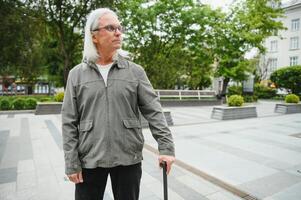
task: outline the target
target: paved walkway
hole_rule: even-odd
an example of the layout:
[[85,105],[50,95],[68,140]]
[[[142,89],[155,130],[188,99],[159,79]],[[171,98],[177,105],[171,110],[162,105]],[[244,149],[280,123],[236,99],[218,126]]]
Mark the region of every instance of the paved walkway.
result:
[[[6,114],[0,116],[0,200],[70,200],[74,199],[74,185],[65,178],[64,171],[64,165],[61,141],[60,120],[60,115],[52,115],[36,116],[33,114]],[[240,198],[225,190],[188,171],[175,165],[169,177],[169,199],[174,200],[239,200]],[[162,172],[157,165],[157,158],[155,154],[145,148],[144,152],[143,171],[140,200],[159,200],[163,198],[162,189]],[[109,181],[104,200],[109,200],[113,199]]]
[[[182,199],[187,200],[236,200],[241,199],[222,188],[233,191],[237,194],[241,191],[251,195],[244,199],[254,197],[265,200],[301,200],[301,114],[282,115],[273,113],[275,102],[261,101],[256,104],[259,118],[225,121],[210,119],[212,107],[169,107],[175,124],[171,129],[175,140],[177,158],[180,162],[173,169],[169,177],[169,199],[174,200]],[[0,115],[0,200],[13,200],[17,199],[24,200],[69,200],[73,199],[74,185],[65,179],[63,155],[61,144],[60,115],[54,115],[36,116],[32,114]],[[148,129],[143,129],[147,148],[144,149],[143,174],[140,200],[151,200],[162,199],[162,172],[157,166],[156,155],[149,150],[155,149],[157,146]],[[109,184],[104,198],[108,200],[113,199]]]
[[[180,107],[168,108],[171,112],[175,125],[171,129],[175,139],[177,158],[204,173],[216,178],[218,182],[225,183],[235,188],[245,192],[258,199],[271,200],[301,200],[301,114],[297,114],[283,115],[274,113],[275,102],[271,101],[260,101],[257,105],[258,118],[226,121],[222,121],[210,119],[210,114],[213,107]],[[156,149],[156,144],[150,136],[149,131],[145,130],[146,142]]]

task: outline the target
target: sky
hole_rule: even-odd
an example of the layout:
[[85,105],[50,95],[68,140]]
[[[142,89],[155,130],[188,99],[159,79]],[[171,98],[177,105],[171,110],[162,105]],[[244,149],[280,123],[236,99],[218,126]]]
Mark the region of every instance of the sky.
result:
[[[228,10],[227,9],[231,4],[234,0],[201,0],[202,3],[211,5],[212,7],[212,8],[216,9],[216,8],[220,7],[224,10]],[[285,3],[291,0],[282,0],[283,3]]]
[[202,3],[211,5],[212,7],[212,8],[216,9],[216,8],[220,7],[224,9],[226,9],[230,4],[231,6],[231,4],[233,0],[201,0]]

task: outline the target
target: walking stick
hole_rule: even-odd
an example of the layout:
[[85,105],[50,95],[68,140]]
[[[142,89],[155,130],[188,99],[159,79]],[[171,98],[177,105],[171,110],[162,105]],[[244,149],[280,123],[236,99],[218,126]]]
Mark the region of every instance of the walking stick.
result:
[[168,193],[167,178],[167,164],[164,160],[161,164],[161,165],[163,168],[163,178],[164,194],[164,200],[168,200]]

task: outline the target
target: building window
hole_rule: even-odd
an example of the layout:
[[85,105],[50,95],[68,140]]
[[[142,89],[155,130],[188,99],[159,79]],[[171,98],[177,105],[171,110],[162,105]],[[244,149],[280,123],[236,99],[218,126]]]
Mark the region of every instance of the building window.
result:
[[293,37],[291,38],[290,39],[290,49],[292,50],[300,48],[299,47],[299,37]]
[[277,58],[271,58],[270,61],[269,67],[268,71],[271,73],[275,71],[277,68]]
[[294,57],[290,57],[290,66],[293,66],[298,65],[298,56],[292,56]]
[[273,40],[275,41],[271,41],[270,50],[270,52],[277,52],[278,45],[277,40]]
[[291,30],[294,31],[298,31],[300,28],[300,19],[293,19],[291,22]]

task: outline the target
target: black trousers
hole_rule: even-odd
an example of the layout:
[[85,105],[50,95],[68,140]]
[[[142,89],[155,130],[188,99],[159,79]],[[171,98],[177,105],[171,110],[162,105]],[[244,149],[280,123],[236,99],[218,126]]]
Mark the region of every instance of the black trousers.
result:
[[140,183],[142,172],[141,163],[136,164],[128,166],[119,166],[111,168],[103,168],[99,167],[94,169],[82,169],[83,183],[79,183],[75,185],[75,200],[102,200],[104,195],[108,175],[110,175],[111,182],[113,194],[115,200],[138,200],[139,198]]

